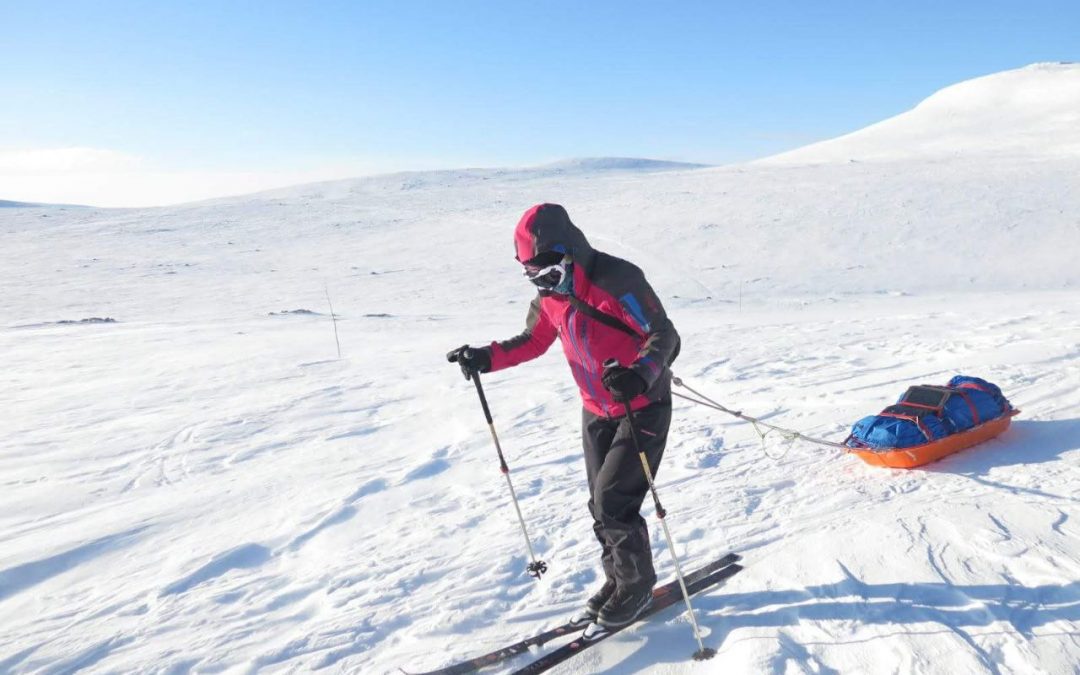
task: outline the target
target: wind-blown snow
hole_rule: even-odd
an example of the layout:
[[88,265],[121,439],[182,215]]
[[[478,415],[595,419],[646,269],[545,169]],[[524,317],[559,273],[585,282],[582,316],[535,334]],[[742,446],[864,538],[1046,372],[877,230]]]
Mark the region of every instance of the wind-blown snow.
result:
[[[686,569],[733,548],[745,554],[747,570],[694,603],[716,660],[696,665],[686,617],[672,610],[567,664],[561,672],[1071,673],[1080,661],[1080,481],[1080,312],[1078,155],[1045,151],[1050,142],[1020,152],[851,163],[767,163],[695,170],[484,170],[399,174],[160,209],[5,209],[0,217],[0,351],[4,357],[0,436],[0,672],[385,672],[434,668],[561,621],[598,582],[579,447],[577,395],[559,351],[484,381],[533,540],[552,571],[539,584],[524,575],[524,549],[475,393],[443,357],[452,346],[513,336],[522,326],[530,292],[513,260],[511,230],[523,209],[540,200],[562,202],[598,247],[637,261],[657,287],[685,341],[676,371],[691,384],[731,406],[813,435],[841,440],[852,422],[892,401],[908,384],[942,382],[960,371],[998,382],[1023,413],[1005,436],[916,472],[874,469],[831,448],[769,440],[764,451],[752,427],[679,402],[658,485]],[[1001,74],[1022,92],[1074,74],[1068,67],[1037,67]],[[1064,148],[1073,138],[1044,118],[1058,108],[1049,99],[1030,97],[1032,129],[1056,129]],[[661,577],[670,578],[673,566],[647,507]],[[968,135],[993,147],[996,137],[973,111]],[[334,302],[344,359],[337,360],[326,290]]]

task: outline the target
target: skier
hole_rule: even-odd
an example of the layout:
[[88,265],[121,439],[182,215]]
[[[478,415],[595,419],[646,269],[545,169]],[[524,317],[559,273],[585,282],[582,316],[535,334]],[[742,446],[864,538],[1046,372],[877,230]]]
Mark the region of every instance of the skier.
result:
[[[665,448],[671,417],[671,373],[668,367],[678,352],[681,339],[640,269],[632,263],[593,249],[560,204],[539,204],[527,210],[514,229],[515,258],[524,266],[524,276],[539,289],[528,310],[525,330],[519,336],[484,347],[463,346],[452,352],[466,376],[506,369],[542,355],[558,336],[583,400],[582,435],[594,531],[602,548],[601,557],[606,582],[585,604],[584,615],[609,629],[629,624],[649,606],[656,580],[647,525],[639,511],[649,487],[625,416],[624,401],[628,401],[638,428],[643,451],[655,476]],[[616,359],[618,366],[603,367],[607,360]]]

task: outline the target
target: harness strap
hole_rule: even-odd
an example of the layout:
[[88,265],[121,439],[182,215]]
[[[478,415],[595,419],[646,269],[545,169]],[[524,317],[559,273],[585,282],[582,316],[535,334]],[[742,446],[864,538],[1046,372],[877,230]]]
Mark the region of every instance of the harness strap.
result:
[[901,412],[894,412],[887,409],[878,414],[879,417],[887,417],[910,421],[914,423],[927,440],[931,441],[935,440],[932,434],[924,424],[921,419],[923,415],[919,415]]
[[963,382],[956,387],[956,389],[974,389],[989,394],[993,396],[994,392],[988,388],[977,383],[971,382]]
[[972,415],[975,426],[981,423],[980,416],[977,409],[968,393],[960,388],[957,388],[953,391],[962,398],[967,405]]
[[569,302],[579,311],[604,324],[611,328],[618,330],[640,340],[643,336],[615,317],[599,310],[576,297],[572,295],[568,297]]

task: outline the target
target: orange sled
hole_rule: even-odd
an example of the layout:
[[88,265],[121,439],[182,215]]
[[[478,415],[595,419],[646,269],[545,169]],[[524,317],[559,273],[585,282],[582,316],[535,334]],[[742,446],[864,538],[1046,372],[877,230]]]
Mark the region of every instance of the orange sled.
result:
[[974,427],[966,431],[948,436],[932,442],[906,448],[888,449],[854,448],[849,451],[870,465],[906,469],[918,467],[935,461],[998,436],[1008,428],[1012,417],[1021,411],[1013,410],[1004,415]]

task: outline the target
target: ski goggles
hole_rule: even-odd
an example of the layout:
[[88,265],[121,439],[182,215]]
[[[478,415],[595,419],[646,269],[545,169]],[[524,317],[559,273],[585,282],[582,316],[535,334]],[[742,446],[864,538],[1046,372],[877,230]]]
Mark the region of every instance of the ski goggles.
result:
[[567,273],[567,268],[565,262],[560,261],[550,265],[542,266],[525,265],[523,274],[528,280],[538,287],[545,290],[550,290],[558,287],[565,277]]

